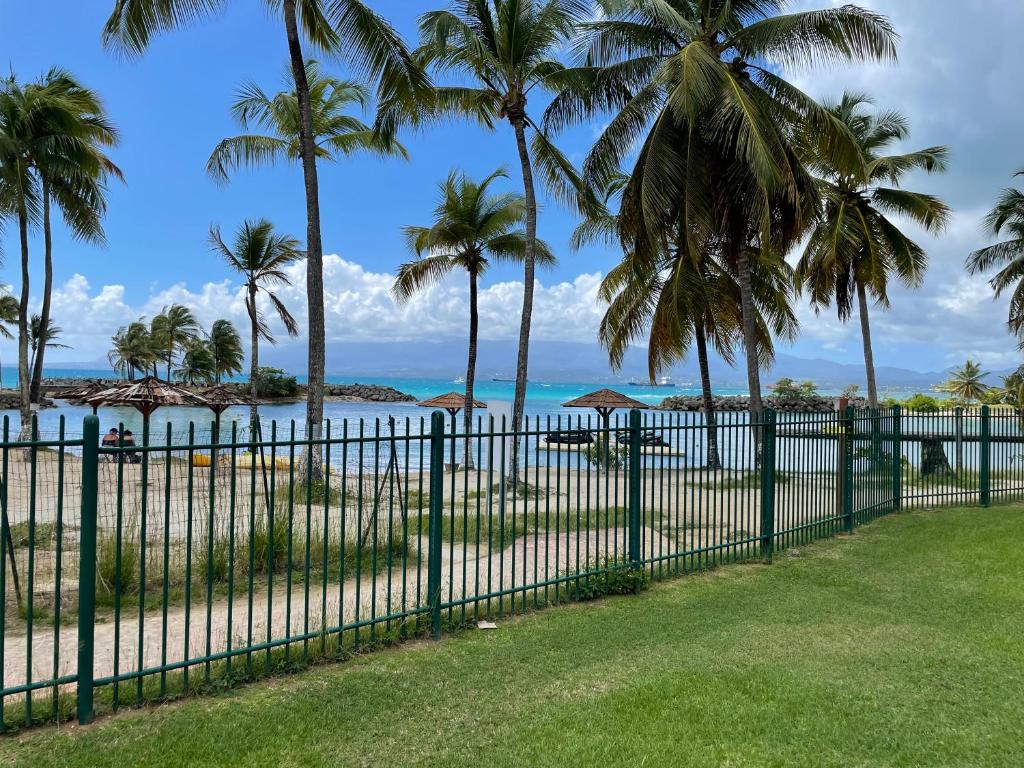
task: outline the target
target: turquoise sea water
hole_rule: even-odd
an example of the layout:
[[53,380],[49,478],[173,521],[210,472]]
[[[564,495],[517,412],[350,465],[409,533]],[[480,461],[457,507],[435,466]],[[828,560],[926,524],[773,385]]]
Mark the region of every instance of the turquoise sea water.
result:
[[[652,407],[669,395],[699,394],[699,390],[687,387],[636,386],[623,382],[553,382],[533,381],[527,387],[527,413],[531,418],[538,417],[543,425],[550,415],[553,423],[561,416],[564,425],[571,416],[574,423],[578,417],[587,418],[593,411],[570,411],[561,407],[562,403],[599,388],[610,387]],[[325,418],[340,426],[346,419],[351,427],[362,420],[372,425],[377,418],[385,421],[392,415],[402,424],[408,419],[412,430],[416,432],[420,419],[429,420],[430,411],[407,403],[355,403],[325,402]],[[329,383],[363,383],[390,386],[423,400],[452,391],[462,391],[465,385],[449,380],[423,378],[327,376]],[[186,433],[192,421],[198,434],[207,432],[212,416],[204,409],[166,408],[156,411],[151,420],[151,434],[164,435],[169,422],[174,434]],[[55,435],[62,415],[69,435],[80,433],[82,420],[91,410],[85,407],[58,402],[58,407],[45,409],[38,414],[40,434]],[[515,384],[483,377],[475,385],[475,399],[494,405],[494,412],[501,413],[501,403],[510,408]],[[305,415],[305,404],[299,403],[260,406],[261,419],[266,423],[277,421],[279,430],[290,430],[291,421],[295,420],[300,431]],[[121,423],[137,433],[141,428],[141,417],[131,408],[102,408],[99,413],[103,430]],[[46,377],[109,378],[113,374],[108,370],[58,369],[46,369]],[[248,409],[241,407],[229,409],[222,419],[226,426],[236,419],[241,426],[248,422]],[[5,366],[3,373],[4,387],[17,387],[16,372]],[[16,411],[6,411],[11,430],[16,430],[19,418]],[[715,392],[724,395],[745,394],[746,390],[722,387]],[[477,410],[478,414],[486,420],[489,412]]]

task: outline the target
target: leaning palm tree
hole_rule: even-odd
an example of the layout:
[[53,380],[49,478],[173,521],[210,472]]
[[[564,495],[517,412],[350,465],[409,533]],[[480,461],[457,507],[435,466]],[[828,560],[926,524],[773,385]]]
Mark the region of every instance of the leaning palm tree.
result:
[[288,235],[275,233],[272,223],[265,219],[245,221],[237,231],[231,247],[223,241],[219,227],[213,226],[210,231],[211,248],[224,258],[228,265],[242,276],[246,296],[245,303],[250,322],[250,373],[251,419],[254,429],[258,424],[257,399],[258,395],[259,343],[260,338],[272,344],[275,340],[258,304],[259,296],[265,296],[284,326],[288,335],[294,337],[298,335],[298,326],[292,315],[271,288],[291,285],[291,280],[284,269],[306,255],[300,250],[298,240]]
[[114,370],[133,381],[136,373],[148,374],[151,366],[155,366],[160,355],[153,343],[149,326],[141,319],[119,329],[112,338],[112,347],[108,355],[108,360]]
[[988,376],[988,372],[982,371],[980,363],[975,362],[968,359],[963,366],[953,371],[950,378],[943,384],[938,387],[939,391],[944,391],[969,404],[982,398],[990,387],[983,380]]
[[513,131],[523,179],[526,214],[525,218],[524,285],[512,419],[513,432],[520,428],[524,411],[538,246],[537,231],[537,198],[533,171],[538,170],[544,184],[560,200],[582,208],[592,204],[570,161],[555,148],[528,112],[528,95],[536,89],[550,91],[549,77],[564,68],[557,58],[574,34],[587,9],[582,0],[457,0],[448,10],[429,11],[420,18],[421,45],[417,52],[423,62],[440,72],[450,72],[467,77],[470,85],[435,88],[429,112],[434,116],[465,116],[490,129],[499,120],[508,121]]
[[[440,186],[440,196],[431,227],[409,226],[404,229],[408,246],[417,256],[416,260],[401,265],[392,291],[398,302],[406,302],[416,293],[438,282],[455,270],[464,270],[469,276],[469,329],[464,418],[465,422],[465,464],[472,464],[471,441],[478,328],[478,280],[492,261],[523,261],[526,252],[527,235],[521,228],[527,217],[527,204],[522,196],[510,193],[489,195],[489,187],[497,178],[508,178],[505,170],[498,170],[478,184],[463,174],[452,172]],[[537,241],[534,250],[536,263],[551,266],[556,260],[544,241]]]
[[716,242],[737,276],[741,292],[742,328],[752,417],[759,420],[762,410],[752,254],[775,267],[813,220],[816,204],[812,179],[796,155],[794,137],[807,126],[827,158],[855,162],[858,150],[850,134],[825,110],[779,74],[778,64],[801,66],[871,59],[894,60],[896,35],[885,18],[851,5],[782,15],[780,0],[599,0],[599,18],[584,25],[574,45],[581,65],[550,77],[561,91],[547,110],[545,122],[553,131],[610,112],[612,116],[584,163],[584,179],[599,189],[640,146],[619,213],[630,234],[656,242],[679,222],[694,254],[707,242]]
[[[314,437],[319,435],[323,418],[323,394],[325,359],[325,341],[323,287],[323,258],[320,217],[316,138],[313,110],[303,48],[303,39],[315,48],[346,59],[360,75],[375,79],[378,99],[390,103],[405,103],[416,100],[427,89],[429,82],[409,53],[397,32],[362,0],[263,0],[272,13],[281,13],[299,113],[299,150],[303,171],[307,218],[307,262],[306,279],[309,333],[307,401],[307,420]],[[144,52],[154,34],[184,26],[203,18],[214,16],[228,4],[227,0],[115,0],[114,9],[104,29],[104,43],[135,55]],[[315,463],[319,460],[319,452],[310,451]]]
[[241,339],[237,330],[229,320],[221,319],[214,322],[209,333],[207,342],[213,361],[215,383],[220,384],[223,377],[241,373],[244,357]]
[[41,82],[22,85],[13,74],[0,82],[0,209],[17,220],[21,262],[21,291],[18,326],[18,351],[21,427],[23,434],[31,422],[32,383],[33,373],[29,367],[29,301],[30,297],[29,232],[34,226],[43,225],[47,280],[44,286],[43,321],[48,322],[50,288],[52,281],[50,213],[51,203],[56,204],[76,238],[102,240],[101,218],[104,210],[104,181],[107,175],[119,173],[100,148],[114,141],[114,132],[106,120],[95,94],[83,88],[69,74],[53,69]]
[[164,307],[160,314],[154,317],[151,326],[151,334],[154,344],[159,350],[166,364],[167,381],[171,380],[172,366],[177,352],[186,350],[199,336],[200,326],[191,310],[186,306],[175,303],[168,307]]
[[[1011,187],[1003,190],[985,220],[985,227],[993,237],[1006,237],[1002,241],[975,251],[967,258],[966,267],[971,275],[998,270],[989,283],[998,299],[1008,288],[1011,292],[1008,314],[1008,325],[1012,333],[1018,337],[1020,349],[1024,349],[1024,191]],[[1024,169],[1016,172],[1014,176],[1024,176]]]
[[[51,129],[56,140],[45,150],[35,154],[35,163],[40,182],[43,243],[44,247],[44,277],[40,316],[41,329],[49,325],[53,275],[53,261],[51,211],[54,203],[75,239],[100,244],[106,243],[102,220],[106,210],[106,181],[110,176],[123,181],[121,170],[104,153],[103,148],[115,146],[118,134],[106,114],[101,100],[95,92],[83,86],[70,73],[52,68],[36,87],[52,92],[68,103],[68,108],[51,115],[57,122]],[[46,350],[50,345],[43,344],[30,367],[30,402],[38,402]]]
[[[271,164],[282,159],[292,162],[301,161],[300,127],[301,121],[299,105],[294,86],[271,97],[254,83],[247,83],[241,88],[232,107],[232,115],[243,129],[257,128],[266,133],[244,134],[224,139],[216,146],[207,163],[207,172],[219,181],[227,181],[232,170],[244,166]],[[357,82],[338,79],[324,74],[315,60],[308,60],[305,66],[310,95],[316,159],[322,161],[364,152],[408,158],[407,150],[390,135],[376,131],[370,126],[348,113],[353,106],[364,110],[370,98],[368,90]]]
[[856,140],[861,155],[855,164],[840,164],[823,157],[812,148],[805,160],[817,173],[822,203],[821,215],[812,230],[796,270],[797,285],[807,289],[812,307],[818,311],[834,303],[841,321],[849,320],[856,300],[862,334],[869,407],[879,407],[870,330],[868,296],[879,306],[888,307],[888,284],[893,277],[913,288],[921,284],[927,264],[927,255],[921,247],[903,233],[890,217],[895,216],[914,222],[930,233],[941,231],[949,220],[950,208],[935,196],[899,188],[902,175],[920,169],[930,173],[944,170],[948,150],[940,145],[907,153],[885,154],[894,142],[903,141],[909,133],[906,119],[896,111],[874,113],[864,109],[873,103],[866,96],[846,93],[838,104],[825,105]]

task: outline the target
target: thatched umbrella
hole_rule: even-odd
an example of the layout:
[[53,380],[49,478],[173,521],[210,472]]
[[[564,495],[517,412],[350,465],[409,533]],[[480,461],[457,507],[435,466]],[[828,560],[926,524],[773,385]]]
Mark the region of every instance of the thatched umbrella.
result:
[[254,401],[238,389],[224,385],[217,385],[204,389],[199,393],[204,400],[206,406],[215,414],[215,425],[219,434],[219,429],[221,416],[229,407],[241,405],[251,406]]
[[73,402],[84,402],[92,405],[93,414],[95,415],[100,403],[88,403],[90,398],[109,388],[107,384],[98,380],[93,380],[82,386],[63,393],[63,399]]
[[138,381],[126,381],[84,399],[95,408],[102,405],[124,405],[133,407],[141,413],[143,420],[143,446],[148,443],[149,416],[161,406],[198,407],[209,407],[208,401],[201,395],[150,375]]
[[[447,411],[454,418],[466,405],[466,396],[464,393],[450,392],[449,393],[417,403],[418,406],[428,408],[439,408]],[[483,409],[487,407],[486,403],[473,399],[473,407]]]
[[592,408],[600,415],[603,427],[608,428],[611,413],[617,409],[625,408],[630,409],[647,409],[647,405],[639,401],[609,389],[602,389],[582,396],[562,404],[565,408]]

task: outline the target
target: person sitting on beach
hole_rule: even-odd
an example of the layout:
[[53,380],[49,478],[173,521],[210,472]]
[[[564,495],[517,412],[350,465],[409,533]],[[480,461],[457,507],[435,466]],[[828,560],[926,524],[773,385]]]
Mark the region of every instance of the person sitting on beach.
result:
[[[121,445],[125,447],[135,447],[136,445],[133,434],[130,430],[126,430],[123,434]],[[133,451],[124,453],[125,461],[132,464],[141,463],[141,455]]]
[[[111,428],[103,437],[101,441],[101,447],[106,448],[116,448],[119,444],[119,432],[117,428]],[[109,462],[115,461],[115,456],[112,454],[103,454],[103,460]]]

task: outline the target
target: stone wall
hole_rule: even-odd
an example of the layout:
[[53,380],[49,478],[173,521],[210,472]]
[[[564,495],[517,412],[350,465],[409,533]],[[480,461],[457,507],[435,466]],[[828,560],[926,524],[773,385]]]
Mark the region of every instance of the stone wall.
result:
[[[825,396],[816,396],[812,397],[779,399],[772,397],[763,398],[764,406],[778,411],[793,412],[830,412],[835,410],[836,398]],[[656,408],[661,410],[684,411],[699,411],[703,409],[703,399],[699,396],[671,396],[663,400]],[[749,396],[715,396],[713,399],[715,411],[745,411],[749,409]],[[865,398],[851,398],[850,404],[858,408],[868,407]]]

